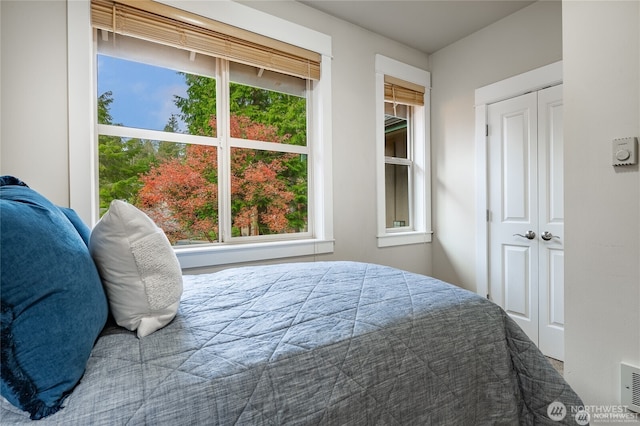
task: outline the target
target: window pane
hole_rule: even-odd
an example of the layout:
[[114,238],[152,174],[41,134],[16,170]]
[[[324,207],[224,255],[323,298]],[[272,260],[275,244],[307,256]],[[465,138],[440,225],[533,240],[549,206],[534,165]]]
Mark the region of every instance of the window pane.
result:
[[409,217],[409,177],[410,167],[406,165],[389,164],[385,164],[385,187],[386,209],[386,228],[410,226]]
[[151,65],[163,68],[167,68],[192,74],[216,77],[216,58],[169,46],[119,34],[114,34],[108,31],[100,30],[96,40],[99,54]]
[[141,177],[144,185],[140,193],[140,207],[148,213],[165,232],[172,243],[177,245],[199,243],[210,243],[218,241],[218,152],[216,147],[197,145],[186,145],[184,157],[171,158],[154,165],[148,173]]
[[[243,82],[230,82],[229,87],[230,93],[231,137],[251,140],[289,144],[303,146],[307,146],[307,137],[306,133],[307,123],[306,99],[304,93],[305,81],[294,77],[286,76],[271,72],[265,71],[258,77],[260,70],[250,67],[235,66],[235,81]],[[294,82],[299,85],[296,90]],[[301,96],[291,93],[299,93]],[[247,82],[252,84],[243,84]]]
[[186,133],[198,135],[215,136],[215,115],[216,111],[215,78],[179,72],[171,69],[104,55],[98,55],[98,95],[102,102],[108,105],[108,112],[98,109],[98,123],[161,131]]
[[172,244],[207,243],[218,241],[218,199],[217,148],[198,145],[190,145],[161,141],[154,141],[99,135],[99,173],[100,209],[103,214],[113,199],[123,199],[138,207],[150,216],[165,233]]
[[232,62],[229,63],[230,80],[231,82],[277,92],[288,94],[302,98],[306,97],[306,87],[307,81],[304,79],[267,70],[248,65]]
[[305,155],[239,148],[231,148],[231,193],[232,237],[306,232],[308,228],[308,190],[307,159]]
[[408,121],[407,117],[409,108],[405,105],[395,105],[395,110],[392,103],[385,102],[385,157],[409,158],[408,145],[408,137],[407,128]]

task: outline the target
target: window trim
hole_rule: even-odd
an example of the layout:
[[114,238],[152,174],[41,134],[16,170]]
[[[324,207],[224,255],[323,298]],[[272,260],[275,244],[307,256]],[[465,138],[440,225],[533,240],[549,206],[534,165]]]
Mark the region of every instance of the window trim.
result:
[[[331,119],[331,37],[234,2],[221,2],[214,13],[206,3],[193,2],[188,4],[188,11],[317,52],[321,55],[321,79],[313,82],[312,106],[315,116],[309,132],[313,176],[310,180],[310,208],[314,209],[314,238],[251,244],[225,244],[214,246],[178,248],[176,253],[182,268],[196,268],[263,260],[330,253],[334,251],[333,225]],[[98,215],[97,190],[98,186],[96,169],[98,160],[97,145],[95,92],[97,85],[94,71],[96,64],[94,51],[90,0],[72,1],[67,3],[68,53],[69,155],[69,179],[70,205],[91,228],[95,225]],[[187,5],[176,2],[162,1],[173,6],[187,9]]]
[[[377,203],[377,247],[385,247],[432,242],[431,220],[431,184],[430,161],[430,126],[429,113],[430,73],[387,57],[377,54],[375,58],[376,86],[376,181]],[[411,125],[413,157],[412,196],[410,202],[411,210],[410,215],[413,221],[413,228],[408,231],[403,230],[394,231],[386,227],[385,184],[385,161],[384,106],[385,98],[384,93],[385,75],[425,87],[425,99],[424,106],[413,106]]]

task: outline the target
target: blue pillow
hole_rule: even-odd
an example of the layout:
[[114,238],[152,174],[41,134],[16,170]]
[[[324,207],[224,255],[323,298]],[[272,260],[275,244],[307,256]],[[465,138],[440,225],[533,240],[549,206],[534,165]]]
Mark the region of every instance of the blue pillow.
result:
[[98,272],[81,233],[87,235],[88,229],[74,212],[67,211],[75,225],[62,210],[17,179],[4,176],[0,180],[0,236],[1,314],[0,318],[1,394],[14,405],[30,413],[31,419],[39,419],[59,411],[65,397],[71,392],[82,376],[95,341],[106,322],[108,310],[106,298]]
[[71,223],[74,227],[80,236],[87,247],[89,246],[90,237],[91,233],[91,229],[86,225],[73,209],[61,207],[58,207]]

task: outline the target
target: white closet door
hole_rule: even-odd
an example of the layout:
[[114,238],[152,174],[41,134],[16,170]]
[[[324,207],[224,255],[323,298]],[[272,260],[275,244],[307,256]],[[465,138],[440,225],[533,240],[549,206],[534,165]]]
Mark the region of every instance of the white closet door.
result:
[[534,342],[538,342],[538,242],[537,161],[537,93],[531,93],[488,106],[489,145],[489,195],[490,217],[489,235],[490,247],[490,293],[492,300],[504,308]]
[[563,113],[562,86],[555,86],[538,92],[538,147],[539,221],[540,238],[539,245],[539,347],[544,354],[560,360],[564,360],[564,242],[563,167]]
[[538,346],[544,354],[560,360],[564,360],[564,280],[563,131],[562,86],[556,86],[489,105],[487,109],[488,134],[489,226],[489,287],[491,299],[506,311]]

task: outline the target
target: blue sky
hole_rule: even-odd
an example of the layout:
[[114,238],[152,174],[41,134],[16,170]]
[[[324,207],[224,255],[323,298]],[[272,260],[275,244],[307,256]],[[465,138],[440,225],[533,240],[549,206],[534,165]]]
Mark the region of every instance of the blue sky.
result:
[[[172,113],[177,115],[181,111],[174,105],[174,95],[186,96],[186,86],[183,76],[172,70],[111,57],[103,55],[98,55],[98,96],[107,91],[113,91],[113,101],[110,107],[110,113],[114,123],[120,124],[130,127],[136,127],[155,130],[163,130]],[[185,124],[181,123],[180,128],[184,128]]]

